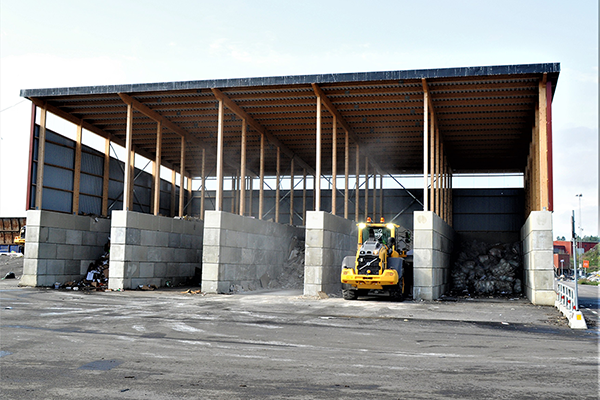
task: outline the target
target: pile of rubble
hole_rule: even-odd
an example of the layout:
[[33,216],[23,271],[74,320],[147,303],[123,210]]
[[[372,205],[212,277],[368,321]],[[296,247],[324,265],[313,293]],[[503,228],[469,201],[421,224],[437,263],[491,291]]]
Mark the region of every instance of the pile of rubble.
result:
[[104,247],[104,253],[92,263],[90,263],[85,278],[79,281],[70,281],[63,284],[62,286],[68,290],[105,290],[108,286],[109,269],[110,247],[110,237]]
[[519,278],[522,274],[522,259],[519,242],[512,244],[500,243],[492,245],[474,240],[469,242],[463,242],[456,257],[451,274],[453,283],[453,291],[458,294],[479,295],[510,295],[522,293],[522,282]]
[[305,248],[305,242],[294,236],[291,241],[290,245],[289,256],[284,264],[279,276],[275,278],[275,282],[271,282],[271,287],[277,287],[285,289],[302,289],[304,286],[304,270]]

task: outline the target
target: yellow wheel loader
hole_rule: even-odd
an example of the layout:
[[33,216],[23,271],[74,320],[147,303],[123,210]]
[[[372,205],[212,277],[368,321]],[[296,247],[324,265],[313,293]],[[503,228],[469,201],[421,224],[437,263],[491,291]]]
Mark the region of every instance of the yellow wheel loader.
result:
[[382,294],[387,292],[393,300],[401,300],[409,294],[412,280],[412,255],[409,246],[411,241],[410,232],[393,223],[385,223],[383,217],[379,223],[373,223],[369,217],[366,223],[358,223],[358,240],[356,256],[345,256],[342,265],[341,278],[344,300],[354,300],[361,296],[372,294]]
[[18,245],[19,247],[19,252],[24,254],[25,241],[26,227],[27,226],[23,226],[20,231],[19,236],[14,237],[14,244]]

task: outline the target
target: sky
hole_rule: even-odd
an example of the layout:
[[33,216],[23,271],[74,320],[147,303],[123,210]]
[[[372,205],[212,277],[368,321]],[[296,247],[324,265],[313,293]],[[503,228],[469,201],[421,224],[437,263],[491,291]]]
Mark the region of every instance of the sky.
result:
[[570,221],[572,209],[579,217],[579,199],[581,199],[581,235],[598,235],[598,169],[598,1],[451,1],[295,1],[152,1],[146,0],[60,1],[0,0],[0,217],[25,216],[25,206],[31,103],[19,96],[20,89],[291,75],[560,62],[561,71],[553,103],[554,205],[554,236],[571,236]]

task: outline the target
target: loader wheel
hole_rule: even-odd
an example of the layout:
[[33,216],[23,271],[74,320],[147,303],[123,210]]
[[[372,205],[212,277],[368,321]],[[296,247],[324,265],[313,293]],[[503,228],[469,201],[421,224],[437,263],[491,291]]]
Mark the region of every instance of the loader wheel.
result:
[[358,294],[356,289],[343,289],[342,293],[345,300],[355,300],[358,298]]
[[404,278],[402,277],[400,283],[399,281],[397,285],[390,287],[389,292],[390,296],[393,301],[403,301],[404,297]]

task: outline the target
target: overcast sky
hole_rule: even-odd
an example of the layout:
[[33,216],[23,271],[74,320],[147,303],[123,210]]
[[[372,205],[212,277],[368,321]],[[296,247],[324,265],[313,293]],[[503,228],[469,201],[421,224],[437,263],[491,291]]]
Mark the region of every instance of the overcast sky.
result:
[[554,62],[561,62],[561,71],[553,104],[554,164],[554,235],[570,236],[570,210],[578,211],[577,193],[583,194],[581,205],[583,235],[598,233],[598,1],[426,1],[234,1],[59,1],[0,0],[1,57],[0,74],[0,216],[24,216],[31,104],[19,97],[19,89],[284,75],[417,69]]

